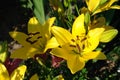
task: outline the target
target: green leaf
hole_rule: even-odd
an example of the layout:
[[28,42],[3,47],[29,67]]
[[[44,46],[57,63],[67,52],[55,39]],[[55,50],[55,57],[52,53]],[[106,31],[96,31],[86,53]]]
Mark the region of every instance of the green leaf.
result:
[[41,24],[44,24],[45,20],[44,7],[44,5],[43,0],[33,0],[33,11],[35,15]]

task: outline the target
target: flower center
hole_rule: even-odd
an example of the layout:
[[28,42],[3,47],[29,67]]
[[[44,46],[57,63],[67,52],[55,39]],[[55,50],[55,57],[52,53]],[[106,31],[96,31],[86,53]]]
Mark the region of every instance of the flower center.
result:
[[72,47],[74,52],[78,54],[81,54],[83,50],[86,46],[86,43],[88,43],[87,38],[88,37],[84,37],[76,36],[76,41],[75,39],[71,39],[71,40],[73,44],[70,44],[70,47]]

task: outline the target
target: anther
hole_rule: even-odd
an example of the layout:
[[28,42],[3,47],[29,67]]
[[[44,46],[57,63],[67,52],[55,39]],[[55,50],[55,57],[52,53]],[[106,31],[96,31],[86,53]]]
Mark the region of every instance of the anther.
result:
[[70,47],[76,47],[76,45],[70,45]]

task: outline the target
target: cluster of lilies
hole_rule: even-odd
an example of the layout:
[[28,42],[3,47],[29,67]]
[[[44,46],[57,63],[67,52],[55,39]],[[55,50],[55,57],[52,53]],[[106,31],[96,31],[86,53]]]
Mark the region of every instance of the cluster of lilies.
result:
[[[74,74],[79,71],[85,67],[85,63],[89,60],[93,59],[98,60],[103,60],[107,58],[105,54],[99,50],[97,50],[98,45],[102,42],[104,42],[103,43],[111,41],[117,34],[119,32],[111,26],[106,25],[106,22],[104,17],[103,16],[97,17],[92,20],[90,16],[94,16],[96,14],[109,9],[120,9],[120,6],[116,5],[112,5],[113,3],[117,1],[118,0],[86,0],[87,8],[85,7],[81,9],[81,14],[77,17],[75,19],[72,26],[72,29],[69,30],[59,26],[56,26],[54,25],[55,17],[49,18],[44,24],[40,24],[37,19],[36,17],[31,17],[28,23],[28,32],[26,35],[25,33],[16,31],[10,32],[9,33],[12,38],[17,41],[22,45],[22,47],[12,52],[10,57],[13,58],[26,59],[34,57],[36,54],[40,54],[49,53],[52,55],[62,58],[67,62],[67,65],[70,70],[72,74]],[[22,79],[24,75],[20,76],[18,76],[17,72],[20,74],[24,74],[26,69],[25,65],[18,67],[18,69],[14,71],[17,73],[13,72],[11,80],[15,80],[15,78],[13,77],[18,77]],[[10,80],[8,79],[7,78],[10,76],[6,72],[5,66],[2,64],[0,64],[0,79],[4,80]],[[2,69],[5,74],[2,73],[1,69]],[[6,78],[7,79],[4,79],[5,76]],[[1,76],[2,74],[2,78]]]

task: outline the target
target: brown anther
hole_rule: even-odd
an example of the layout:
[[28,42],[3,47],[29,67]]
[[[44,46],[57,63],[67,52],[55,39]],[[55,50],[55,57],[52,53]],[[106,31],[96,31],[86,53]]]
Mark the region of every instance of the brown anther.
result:
[[80,53],[81,50],[79,44],[76,44],[77,47]]
[[75,42],[75,40],[73,39],[70,40],[73,42]]
[[84,37],[81,41],[82,42],[86,40],[88,38]]
[[31,33],[33,32],[29,33],[28,35],[33,35],[40,34],[40,32]]
[[28,36],[30,37],[26,38],[26,41],[30,43],[31,44],[33,44],[38,41],[38,39],[42,38],[42,36],[39,36],[36,38],[37,39],[32,41],[31,38],[36,35],[39,34],[40,34],[40,32],[37,32],[33,33],[29,33]]
[[76,45],[70,45],[70,47],[76,47]]
[[79,40],[80,40],[78,35],[76,36],[78,41]]
[[25,40],[31,44],[33,44],[38,41],[36,40],[33,41],[29,40],[33,37],[29,37]]
[[37,39],[43,38],[42,37],[42,36],[38,36]]

